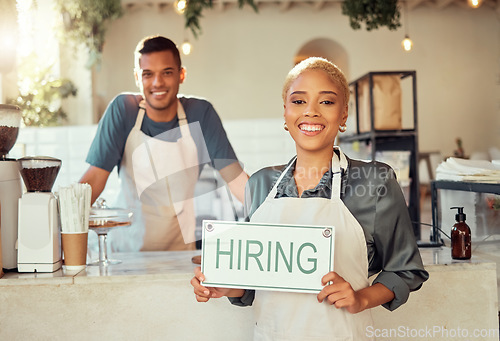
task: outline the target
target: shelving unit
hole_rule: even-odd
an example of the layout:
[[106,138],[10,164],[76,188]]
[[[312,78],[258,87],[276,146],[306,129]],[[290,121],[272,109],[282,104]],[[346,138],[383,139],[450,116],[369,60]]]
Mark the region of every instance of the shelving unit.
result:
[[[350,115],[355,115],[356,127],[354,133],[349,134],[339,135],[338,140],[340,144],[358,142],[363,142],[367,145],[371,145],[371,159],[375,161],[376,151],[409,151],[410,155],[409,176],[411,180],[410,185],[410,190],[408,207],[410,216],[413,223],[413,229],[417,240],[420,240],[420,199],[418,169],[418,136],[417,113],[416,76],[416,71],[380,71],[376,72],[370,72],[357,79],[349,84],[353,92],[353,97],[355,101],[355,110],[350,111]],[[411,92],[412,121],[413,127],[410,129],[388,130],[379,130],[375,129],[375,117],[373,87],[374,89],[374,76],[393,76],[398,75],[402,80],[410,76],[411,84]],[[370,123],[370,130],[366,132],[360,132],[359,91],[359,85],[361,81],[365,83],[368,79],[368,87]]]
[[441,223],[439,216],[438,190],[448,190],[481,193],[490,193],[500,195],[500,184],[496,183],[481,183],[471,182],[455,181],[435,180],[431,182],[431,191],[432,213],[432,232],[429,241],[437,246],[445,245],[440,235]]

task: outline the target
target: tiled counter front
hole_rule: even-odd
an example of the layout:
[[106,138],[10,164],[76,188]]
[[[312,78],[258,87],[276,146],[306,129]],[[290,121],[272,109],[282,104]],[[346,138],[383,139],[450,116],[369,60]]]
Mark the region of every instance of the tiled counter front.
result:
[[[70,273],[64,269],[52,274],[27,274],[7,273],[0,281],[0,340],[240,340],[252,340],[252,307],[243,308],[230,305],[226,299],[213,300],[206,304],[196,303],[190,283],[194,266],[190,259],[200,251],[188,252],[148,252],[132,254],[114,254],[113,258],[122,260],[121,264],[104,267],[89,267],[78,273]],[[470,333],[468,339],[473,340],[472,332],[483,333],[476,340],[498,340],[496,273],[496,264],[475,259],[469,262],[452,262],[449,258],[449,249],[441,250],[423,249],[422,254],[431,278],[421,290],[411,295],[408,303],[392,313],[380,307],[373,310],[375,325],[366,333],[379,336],[378,340],[405,340],[412,339],[453,340],[457,332]]]

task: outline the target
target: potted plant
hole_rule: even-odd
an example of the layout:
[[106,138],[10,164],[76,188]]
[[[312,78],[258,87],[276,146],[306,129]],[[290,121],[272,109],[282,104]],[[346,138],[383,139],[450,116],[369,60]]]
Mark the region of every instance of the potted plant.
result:
[[[185,21],[185,27],[191,30],[194,36],[197,37],[201,32],[200,18],[202,17],[202,11],[207,8],[213,8],[213,0],[188,0],[186,6],[184,13]],[[238,7],[241,8],[246,4],[247,4],[253,8],[255,12],[259,12],[257,6],[254,0],[238,0]]]
[[10,99],[8,103],[18,105],[21,109],[24,126],[34,126],[39,127],[56,126],[62,124],[67,118],[67,114],[61,107],[61,100],[77,94],[77,90],[73,83],[67,79],[55,77],[52,71],[52,66],[43,67],[35,53],[21,59],[18,67],[19,81],[19,96],[15,99]]
[[373,29],[377,29],[381,26],[386,26],[391,30],[395,30],[401,26],[400,21],[400,13],[397,0],[344,0],[342,3],[342,14],[349,16],[350,26],[355,30],[361,28],[361,23],[364,22],[366,26],[366,30],[370,31]]
[[123,13],[120,0],[56,0],[62,16],[64,25],[63,34],[64,37],[78,43],[82,43],[89,49],[89,58],[87,64],[88,68],[100,62],[102,51],[104,44],[106,31],[110,22],[122,16]]

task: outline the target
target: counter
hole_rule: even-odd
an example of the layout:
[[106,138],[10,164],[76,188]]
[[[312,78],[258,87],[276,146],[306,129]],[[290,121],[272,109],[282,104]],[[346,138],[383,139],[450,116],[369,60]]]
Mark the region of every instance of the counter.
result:
[[[173,252],[115,253],[110,257],[122,260],[121,264],[102,267],[87,266],[85,270],[73,274],[63,269],[51,274],[29,274],[7,273],[0,281],[0,340],[22,340],[26,339],[49,340],[202,340],[252,340],[252,307],[234,307],[225,299],[213,300],[204,304],[196,302],[190,282],[194,266],[190,259],[201,251]],[[427,338],[434,340],[452,340],[454,335],[468,333],[468,340],[474,340],[473,333],[480,335],[476,340],[498,340],[498,324],[496,270],[495,263],[473,256],[472,260],[456,262],[451,260],[449,249],[445,248],[421,249],[423,261],[431,276],[421,290],[411,294],[408,302],[392,313],[380,307],[373,309],[374,327],[366,332],[379,336],[378,340],[421,340]]]

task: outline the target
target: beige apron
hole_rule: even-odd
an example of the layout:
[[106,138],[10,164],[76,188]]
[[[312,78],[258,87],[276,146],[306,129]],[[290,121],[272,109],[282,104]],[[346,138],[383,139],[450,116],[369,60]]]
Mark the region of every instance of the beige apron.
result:
[[[174,142],[165,141],[163,134],[152,138],[141,131],[141,127],[145,113],[144,102],[142,100],[135,124],[127,139],[120,170],[121,187],[122,191],[119,199],[135,212],[134,224],[128,228],[115,229],[110,241],[114,251],[138,251],[190,250],[195,248],[195,229],[194,190],[199,174],[199,163],[196,145],[192,137],[182,104],[178,100],[178,113],[179,127],[182,137]],[[171,131],[164,134],[172,134]]]
[[[323,225],[335,225],[336,239],[335,243],[334,270],[352,285],[355,291],[369,286],[367,250],[364,234],[361,226],[340,199],[341,175],[341,167],[347,169],[347,160],[340,150],[340,160],[335,152],[332,161],[333,178],[331,199],[319,198],[275,198],[277,186],[290,166],[284,171],[264,202],[251,217],[252,222],[288,224]],[[254,306],[256,321],[254,332],[254,340],[295,340],[299,341],[314,340],[366,340],[366,326],[373,325],[370,309],[357,314],[351,314],[344,309],[338,309],[324,302],[318,303],[315,295],[306,293],[294,293],[271,291],[256,291]]]

